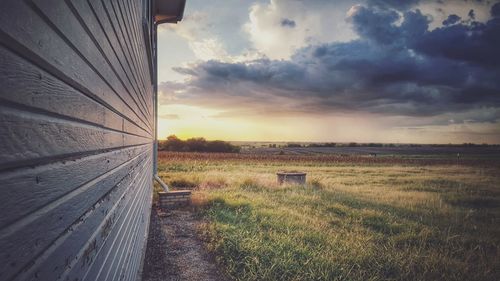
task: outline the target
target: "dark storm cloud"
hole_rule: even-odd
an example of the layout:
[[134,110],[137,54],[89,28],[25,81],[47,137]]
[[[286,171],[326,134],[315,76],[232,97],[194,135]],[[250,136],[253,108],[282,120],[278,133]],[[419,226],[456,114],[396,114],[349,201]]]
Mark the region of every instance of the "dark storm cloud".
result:
[[425,32],[422,36],[407,39],[408,47],[414,48],[423,54],[432,57],[442,57],[457,61],[470,63],[476,66],[489,66],[498,69],[500,62],[500,17],[492,19],[486,23],[473,22],[469,24],[457,24],[436,29],[430,32]]
[[[242,63],[228,63],[217,61],[209,61],[175,70],[191,77],[186,84],[168,85],[177,89],[182,89],[183,93],[177,98],[195,100],[201,105],[247,106],[271,111],[275,108],[314,113],[322,112],[357,111],[394,115],[417,116],[431,116],[469,112],[461,118],[470,121],[493,122],[499,117],[500,99],[500,17],[494,18],[485,23],[471,21],[459,22],[429,31],[430,19],[417,10],[401,14],[377,8],[358,6],[349,20],[360,38],[346,43],[334,43],[311,46],[298,50],[290,60],[273,60],[265,59]],[[486,110],[490,113],[484,116],[478,113]],[[491,15],[495,14],[495,5]]]
[[281,20],[281,26],[285,27],[294,28],[296,26],[296,22],[293,20],[285,18]]
[[469,18],[473,20],[475,20],[475,13],[473,9],[471,9],[468,14]]
[[368,0],[367,2],[369,6],[374,6],[382,8],[391,8],[401,10],[405,10],[413,6],[414,6],[420,2],[420,0]]
[[494,4],[491,10],[491,13],[492,17],[500,17],[500,2],[495,4]]
[[376,10],[362,6],[358,6],[355,13],[350,19],[356,32],[363,38],[370,39],[382,44],[387,44],[396,40],[399,35],[400,31],[398,27],[392,24],[400,18],[399,14],[392,10]]
[[447,19],[442,22],[442,24],[446,26],[447,25],[451,25],[456,23],[460,21],[461,19],[458,15],[452,14],[453,15],[449,15]]

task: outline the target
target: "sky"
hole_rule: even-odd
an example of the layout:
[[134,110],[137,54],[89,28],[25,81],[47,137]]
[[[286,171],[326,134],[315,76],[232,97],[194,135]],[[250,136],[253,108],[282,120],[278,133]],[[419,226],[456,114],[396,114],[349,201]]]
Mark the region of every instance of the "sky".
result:
[[181,138],[197,137],[237,141],[380,142],[399,143],[500,143],[500,2],[491,0],[275,0],[187,0],[184,18],[179,24],[162,24],[158,30],[159,68],[159,139],[174,134]]

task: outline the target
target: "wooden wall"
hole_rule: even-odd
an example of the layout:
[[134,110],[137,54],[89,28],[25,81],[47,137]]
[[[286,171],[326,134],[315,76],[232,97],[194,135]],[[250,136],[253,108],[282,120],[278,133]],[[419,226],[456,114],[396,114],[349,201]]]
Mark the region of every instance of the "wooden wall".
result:
[[151,204],[154,115],[151,58],[149,0],[1,0],[0,5],[0,280],[138,280],[147,234]]

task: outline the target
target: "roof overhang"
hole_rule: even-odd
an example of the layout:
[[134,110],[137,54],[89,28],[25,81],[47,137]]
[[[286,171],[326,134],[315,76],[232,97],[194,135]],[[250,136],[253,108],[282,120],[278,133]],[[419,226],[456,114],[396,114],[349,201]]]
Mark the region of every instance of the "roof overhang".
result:
[[182,20],[185,6],[186,0],[155,0],[155,5],[154,18],[155,24],[170,23],[176,23]]

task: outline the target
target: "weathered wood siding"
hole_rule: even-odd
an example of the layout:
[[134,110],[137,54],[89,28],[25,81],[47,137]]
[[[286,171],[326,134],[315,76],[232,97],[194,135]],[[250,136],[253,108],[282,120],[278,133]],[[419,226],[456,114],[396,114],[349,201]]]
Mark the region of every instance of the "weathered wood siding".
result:
[[138,280],[149,221],[151,202],[154,123],[150,30],[149,0],[1,0],[0,5],[0,280]]

